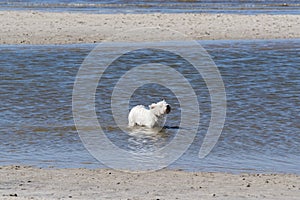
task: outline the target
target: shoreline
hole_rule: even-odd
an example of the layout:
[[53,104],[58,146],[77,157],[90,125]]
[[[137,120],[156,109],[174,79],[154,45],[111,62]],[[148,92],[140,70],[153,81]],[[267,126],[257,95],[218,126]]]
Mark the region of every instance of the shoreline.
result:
[[128,173],[111,169],[44,169],[27,166],[2,166],[0,169],[0,199],[37,199],[63,199],[67,198],[84,199],[175,199],[268,199],[297,199],[300,194],[300,176],[293,174],[248,174],[246,173],[238,174],[203,172],[188,172],[172,170],[163,170],[152,172],[132,173]]
[[[158,27],[173,30],[185,35],[189,38],[195,40],[228,40],[251,39],[296,39],[300,38],[300,15],[276,15],[260,14],[254,15],[232,14],[194,14],[190,13],[162,14],[158,13],[148,14],[98,14],[76,13],[67,13],[63,12],[59,13],[30,11],[0,11],[0,44],[70,44],[97,43],[101,42],[114,35],[113,41],[128,41],[128,38],[123,38],[122,33],[134,29],[144,29],[148,27]],[[163,40],[174,40],[178,39],[167,32],[161,31],[159,37]],[[134,35],[134,41],[146,41],[142,33],[138,36]],[[151,41],[151,37],[146,39]]]

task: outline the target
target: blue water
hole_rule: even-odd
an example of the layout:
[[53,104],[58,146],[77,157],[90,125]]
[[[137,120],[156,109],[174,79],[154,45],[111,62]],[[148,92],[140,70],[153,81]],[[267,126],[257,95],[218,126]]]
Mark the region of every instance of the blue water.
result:
[[[194,81],[192,73],[186,68],[185,73],[190,74],[189,79],[200,89],[196,91],[200,105],[201,115],[199,131],[193,143],[186,153],[178,160],[167,168],[172,169],[182,169],[188,171],[215,171],[239,173],[239,172],[292,173],[300,174],[300,65],[300,40],[262,40],[240,41],[201,41],[202,46],[207,50],[220,70],[225,85],[227,100],[227,113],[225,125],[221,136],[212,152],[203,159],[198,159],[198,152],[207,129],[210,117],[210,100],[208,91],[203,80]],[[95,44],[83,45],[0,45],[0,66],[1,71],[0,86],[0,165],[21,164],[43,167],[84,167],[89,168],[106,167],[91,156],[84,147],[77,133],[72,114],[72,93],[74,81],[78,70],[83,60],[93,48]],[[118,72],[113,70],[109,80],[98,87],[96,98],[97,115],[110,140],[122,148],[140,151],[148,151],[167,144],[176,133],[177,129],[168,129],[161,135],[155,138],[147,136],[138,138],[121,133],[114,123],[110,113],[100,107],[106,104],[105,98],[109,96],[111,85],[110,80],[115,81],[118,77],[113,76]],[[132,99],[132,105],[141,103],[147,105],[163,96],[173,108],[167,122],[170,127],[175,127],[180,119],[180,106],[174,94],[165,89],[153,84],[149,84],[138,89]],[[119,64],[119,69],[123,70],[131,64],[132,59],[125,59]],[[143,53],[136,55],[135,59],[143,59]],[[166,62],[174,58],[163,55]],[[177,62],[180,66],[184,69],[184,63]],[[159,53],[153,57],[160,59]]]
[[156,0],[129,1],[119,0],[103,0],[99,1],[91,0],[65,0],[61,1],[57,0],[43,0],[45,1],[27,0],[21,1],[17,0],[13,1],[0,1],[0,9],[5,10],[29,10],[52,11],[64,12],[62,11],[75,12],[104,13],[151,13],[155,12],[172,13],[181,13],[185,12],[192,13],[232,13],[255,14],[261,13],[278,14],[300,14],[300,2],[297,0],[282,1],[284,0],[237,0],[189,0],[185,1],[179,0],[168,0],[170,1]]

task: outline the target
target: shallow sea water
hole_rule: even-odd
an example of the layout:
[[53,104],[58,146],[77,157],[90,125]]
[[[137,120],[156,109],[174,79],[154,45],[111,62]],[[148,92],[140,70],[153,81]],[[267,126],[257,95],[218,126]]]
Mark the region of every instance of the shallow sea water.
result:
[[[195,85],[201,116],[198,132],[192,144],[182,157],[167,168],[172,169],[182,169],[188,171],[216,171],[237,173],[242,172],[260,172],[273,173],[277,172],[292,173],[300,174],[300,93],[300,40],[252,40],[250,41],[201,41],[200,43],[207,51],[218,67],[224,82],[227,101],[227,114],[224,129],[216,145],[207,157],[200,159],[198,153],[209,124],[211,107],[209,93],[203,79],[199,79],[183,62],[171,56],[145,50],[116,62],[113,70],[108,71],[104,80],[98,84],[95,99],[97,117],[101,126],[109,139],[117,146],[128,151],[145,152],[155,151],[169,143],[178,132],[181,114],[180,104],[174,93],[169,89],[157,84],[147,84],[137,89],[131,97],[129,108],[138,104],[148,105],[164,97],[172,107],[172,111],[168,116],[165,129],[156,135],[142,134],[126,134],[116,126],[109,107],[112,84],[119,78],[120,70],[126,71],[132,64],[133,59],[142,60],[149,56],[155,59],[175,60],[174,64],[181,67],[182,73],[188,74],[188,80]],[[76,167],[97,168],[106,167],[90,155],[83,145],[79,137],[74,124],[72,112],[72,91],[76,75],[81,64],[88,54],[96,46],[93,44],[81,45],[39,45],[35,46],[25,45],[0,45],[0,59],[1,73],[0,86],[0,142],[0,165],[18,164],[33,165],[41,167],[60,167],[65,168]]]

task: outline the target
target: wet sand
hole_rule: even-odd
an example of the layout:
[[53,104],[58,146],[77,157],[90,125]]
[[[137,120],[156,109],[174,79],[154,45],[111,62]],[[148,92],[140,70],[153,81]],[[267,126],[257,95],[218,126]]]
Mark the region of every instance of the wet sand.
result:
[[[58,13],[26,11],[0,11],[0,44],[65,44],[88,43],[98,43],[106,39],[115,34],[119,34],[126,31],[138,28],[153,27],[157,27],[169,29],[177,31],[192,39],[197,40],[242,39],[271,39],[300,38],[300,15],[265,15],[267,14],[253,15],[223,14],[97,14],[75,13]],[[168,33],[161,32],[159,37],[163,40],[175,39]],[[144,41],[143,35],[134,38],[140,41]],[[128,38],[117,37],[117,40],[124,41]]]
[[294,199],[298,199],[300,195],[300,178],[298,175],[286,174],[226,174],[228,173],[189,172],[166,170],[162,170],[154,172],[142,173],[135,172],[135,173],[122,172],[109,169],[43,169],[24,166],[6,166],[0,168],[0,199],[104,199],[229,199],[268,199],[272,200],[281,199],[289,200]]

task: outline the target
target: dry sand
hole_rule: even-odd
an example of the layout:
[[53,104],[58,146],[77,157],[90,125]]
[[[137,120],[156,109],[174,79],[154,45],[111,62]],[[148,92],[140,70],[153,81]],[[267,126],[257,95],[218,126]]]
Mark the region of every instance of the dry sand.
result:
[[[54,13],[27,11],[0,11],[0,44],[60,44],[83,43],[91,43],[100,42],[115,34],[137,28],[150,27],[157,27],[166,28],[178,31],[196,40],[237,39],[257,39],[300,38],[300,15],[265,15],[267,14],[253,15],[223,14],[96,14],[74,13]],[[168,34],[160,33],[161,40],[175,39]],[[139,40],[144,40],[143,36],[140,36]],[[118,40],[125,40],[121,36]]]
[[233,200],[242,199],[259,199],[282,200],[299,199],[300,193],[300,177],[296,175],[286,174],[239,174],[188,172],[164,170],[146,173],[129,173],[105,169],[40,169],[31,167],[19,166],[6,166],[0,168],[0,199],[104,199],[203,199],[224,199]]

